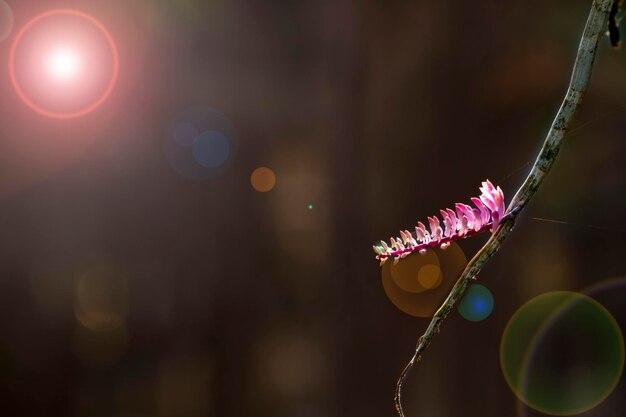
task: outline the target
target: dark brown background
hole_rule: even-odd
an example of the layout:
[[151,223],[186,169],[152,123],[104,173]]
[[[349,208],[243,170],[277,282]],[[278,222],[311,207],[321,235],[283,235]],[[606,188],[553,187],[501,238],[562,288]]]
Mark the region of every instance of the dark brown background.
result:
[[[385,296],[370,244],[457,201],[468,201],[486,177],[500,184],[509,199],[537,151],[567,85],[576,47],[591,1],[576,0],[462,1],[374,1],[138,0],[98,2],[11,0],[18,28],[36,13],[54,7],[75,7],[92,13],[110,28],[119,45],[123,69],[116,91],[100,110],[80,120],[65,122],[44,120],[23,106],[12,91],[4,63],[0,72],[0,414],[8,416],[180,416],[391,417],[394,382],[428,321],[399,312]],[[495,296],[495,313],[484,322],[470,323],[453,313],[407,385],[405,397],[408,416],[513,416],[516,401],[500,373],[498,350],[503,328],[517,307],[537,294],[558,289],[578,290],[598,281],[625,275],[626,147],[626,52],[611,50],[606,39],[600,47],[591,87],[556,165],[508,242],[479,277]],[[196,182],[179,177],[163,157],[163,135],[180,110],[199,104],[226,113],[239,133],[239,151],[232,166],[219,178]],[[77,320],[77,287],[82,275],[101,270],[103,290],[123,321],[112,330],[90,331]],[[277,172],[277,187],[268,194],[255,193],[248,180],[253,168],[265,165]],[[626,409],[623,382],[607,402],[586,416],[620,416]],[[485,239],[478,237],[461,245],[469,256]],[[6,63],[11,37],[0,44],[0,61]],[[531,220],[529,216],[563,220],[569,225]],[[623,327],[626,314],[613,311]]]

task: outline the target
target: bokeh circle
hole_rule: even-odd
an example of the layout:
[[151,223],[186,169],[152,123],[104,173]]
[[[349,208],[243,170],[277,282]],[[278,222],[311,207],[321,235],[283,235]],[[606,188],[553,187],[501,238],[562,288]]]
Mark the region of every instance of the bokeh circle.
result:
[[[9,54],[9,76],[16,93],[27,106],[38,113],[54,119],[71,119],[83,116],[97,109],[110,95],[117,81],[119,70],[119,54],[115,43],[111,35],[101,22],[82,11],[71,9],[53,9],[37,15],[25,24],[16,35],[12,43]],[[51,99],[43,91],[48,85],[37,71],[41,60],[41,55],[52,48],[51,38],[60,42],[81,43],[82,52],[90,55],[85,59],[91,66],[87,72],[93,85],[83,86],[88,93],[88,97],[83,97],[77,94],[78,108],[69,107],[62,111],[49,108]],[[75,86],[53,88],[53,94],[61,101],[74,94],[79,88]],[[109,49],[106,58],[100,57],[96,60],[94,47],[101,44]],[[93,67],[94,63],[101,62],[110,68]],[[22,47],[22,41],[29,36],[33,37]],[[79,31],[74,33],[71,26],[81,27]],[[73,19],[74,25],[67,19]]]
[[188,179],[203,180],[219,176],[227,170],[233,161],[238,149],[238,137],[234,126],[224,114],[210,108],[198,107],[186,109],[166,129],[164,140],[164,153],[171,167],[181,176]]
[[198,135],[198,131],[196,127],[192,123],[183,121],[175,124],[173,134],[174,141],[181,147],[191,147],[196,139]]
[[467,320],[476,322],[484,320],[491,315],[494,305],[494,299],[492,294],[489,289],[482,285],[478,284],[471,284],[467,289],[465,294],[459,304],[457,309],[460,315]]
[[574,415],[590,410],[606,399],[615,388],[622,374],[624,363],[624,342],[620,328],[611,313],[598,302],[583,294],[566,291],[555,291],[535,297],[518,309],[508,322],[503,334],[500,347],[500,363],[506,382],[521,402],[542,413],[554,415]]
[[433,249],[423,254],[412,254],[395,262],[390,259],[389,271],[394,284],[400,289],[409,293],[420,293],[436,287],[441,280],[441,268],[439,258]]
[[230,146],[227,138],[218,131],[210,130],[198,134],[192,146],[192,154],[197,163],[207,168],[216,168],[222,165],[227,160],[230,153]]
[[4,0],[0,0],[0,42],[1,42],[8,38],[12,31],[14,23],[14,16],[11,7]]
[[259,167],[254,170],[251,175],[250,180],[252,186],[256,191],[264,193],[271,191],[275,187],[276,181],[276,176],[273,170],[267,167]]
[[423,255],[419,254],[412,254],[394,264],[394,260],[389,260],[381,267],[381,281],[386,295],[394,306],[405,313],[416,317],[431,318],[444,301],[450,290],[467,264],[467,258],[458,244],[453,242],[450,247],[444,250],[438,248],[430,249]]

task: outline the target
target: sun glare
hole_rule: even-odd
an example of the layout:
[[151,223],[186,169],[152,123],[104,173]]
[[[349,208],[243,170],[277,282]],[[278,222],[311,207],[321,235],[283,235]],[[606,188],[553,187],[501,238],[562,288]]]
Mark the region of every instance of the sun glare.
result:
[[119,56],[114,40],[104,25],[93,17],[79,10],[67,9],[55,9],[43,13],[34,17],[23,26],[13,38],[9,55],[9,75],[13,86],[20,99],[33,110],[47,117],[58,119],[71,119],[83,116],[97,109],[110,95],[118,78],[119,68]]
[[61,48],[57,48],[51,51],[46,60],[46,68],[48,73],[54,80],[64,82],[74,80],[79,75],[81,68],[81,61],[78,53],[70,48],[63,47]]

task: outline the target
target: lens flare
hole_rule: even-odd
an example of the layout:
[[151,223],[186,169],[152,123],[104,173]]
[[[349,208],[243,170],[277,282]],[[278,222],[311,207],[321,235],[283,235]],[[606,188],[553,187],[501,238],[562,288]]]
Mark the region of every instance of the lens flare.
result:
[[472,284],[467,290],[463,298],[459,304],[458,309],[459,314],[468,321],[482,321],[491,315],[494,305],[494,301],[492,293],[485,286],[478,284]]
[[163,148],[165,156],[173,169],[183,177],[196,180],[204,180],[222,175],[231,165],[238,150],[238,139],[236,130],[230,120],[223,114],[213,109],[200,107],[187,109],[180,114],[166,130],[164,138]]
[[214,169],[219,167],[227,161],[230,153],[230,145],[227,137],[217,131],[209,130],[198,135],[195,140],[192,146],[192,154],[196,162],[205,168]]
[[81,11],[69,9],[54,9],[38,15],[25,24],[14,37],[9,54],[9,75],[13,86],[20,99],[30,108],[40,114],[55,119],[71,119],[83,116],[97,109],[110,95],[117,81],[119,70],[119,55],[114,40],[106,28],[95,18]]
[[[626,319],[626,305],[623,301],[626,294],[626,278],[622,277],[605,279],[595,283],[579,291],[580,293],[589,297],[598,302],[610,312],[622,330]],[[610,395],[593,409],[590,413],[599,416],[611,415],[613,410],[619,409],[623,400],[624,385],[626,382],[623,377],[620,380]],[[517,405],[517,414],[519,417],[532,416],[538,414],[520,400]],[[614,366],[619,368],[619,363]]]
[[381,269],[381,279],[384,291],[393,305],[405,313],[416,317],[427,318],[432,317],[445,299],[455,282],[467,263],[466,257],[458,244],[454,242],[445,250],[437,248],[423,254],[413,254],[401,259],[396,264],[392,261],[385,263]]
[[191,147],[198,136],[198,132],[196,127],[192,123],[186,122],[181,122],[176,124],[174,128],[173,137],[177,145],[187,148]]
[[274,187],[276,183],[276,176],[273,170],[267,167],[259,167],[252,172],[250,181],[252,186],[256,191],[264,193],[271,191]]
[[14,20],[13,13],[10,6],[3,0],[0,0],[0,42],[4,41],[5,39],[9,37],[13,28]]
[[441,279],[441,267],[439,258],[435,252],[431,251],[424,254],[417,254],[409,256],[396,263],[392,263],[389,269],[393,282],[400,290],[410,293],[421,293],[434,288]]
[[500,347],[500,362],[505,379],[516,396],[529,407],[546,414],[557,415],[574,415],[590,410],[605,400],[613,391],[620,379],[624,364],[624,342],[619,326],[609,311],[596,301],[582,294],[565,291],[557,291],[538,296],[525,304],[514,314],[505,328]]
[[49,74],[53,80],[64,82],[70,81],[79,75],[81,68],[81,61],[79,56],[75,51],[70,48],[62,48],[55,49],[51,51],[46,60],[47,68]]

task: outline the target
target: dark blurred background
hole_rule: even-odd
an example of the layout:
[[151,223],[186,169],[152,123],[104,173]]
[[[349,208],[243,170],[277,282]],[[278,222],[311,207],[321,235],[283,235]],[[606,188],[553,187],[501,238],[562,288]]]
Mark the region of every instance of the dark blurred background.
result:
[[[429,320],[405,314],[387,298],[370,244],[477,193],[480,182],[487,178],[502,186],[507,201],[519,186],[544,137],[565,90],[591,0],[377,1],[128,0],[95,1],[7,0],[15,17],[12,35],[33,16],[51,8],[73,7],[94,15],[112,32],[120,52],[121,72],[115,91],[103,106],[83,118],[65,121],[46,119],[23,105],[13,90],[5,68],[12,36],[0,43],[0,379],[0,414],[8,416],[177,416],[378,417],[395,415],[392,403],[395,382]],[[625,160],[626,52],[611,50],[607,38],[601,43],[590,88],[556,165],[509,240],[478,278],[495,296],[493,315],[473,323],[453,312],[405,387],[407,416],[539,416],[539,411],[521,411],[500,370],[499,345],[506,324],[522,303],[551,290],[580,290],[603,280],[626,277]],[[194,179],[174,167],[164,144],[182,113],[195,106],[219,111],[234,127],[230,160],[217,174]],[[583,416],[617,416],[626,412],[625,385],[621,382],[610,397]],[[268,192],[257,192],[249,179],[257,167],[269,167],[276,175],[276,185]],[[483,236],[459,243],[469,259],[485,240]],[[605,305],[624,329],[626,312],[618,302]],[[623,287],[609,290],[626,295]]]

